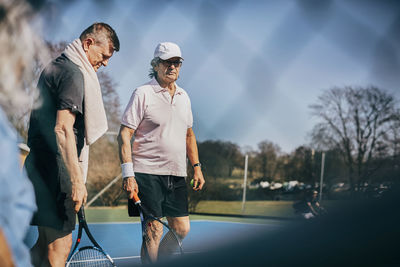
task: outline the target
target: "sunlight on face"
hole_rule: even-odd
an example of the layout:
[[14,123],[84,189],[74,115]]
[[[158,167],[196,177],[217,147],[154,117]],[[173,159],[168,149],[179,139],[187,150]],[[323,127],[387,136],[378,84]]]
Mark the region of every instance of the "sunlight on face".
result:
[[[97,72],[100,67],[103,66],[107,66],[109,60],[113,54],[114,51],[110,41],[106,41],[101,43],[96,43],[92,40],[87,46],[87,50],[86,52],[88,59],[90,63],[93,67],[96,72]],[[84,41],[84,42],[88,42],[89,39]]]
[[158,80],[164,83],[170,83],[174,82],[178,79],[181,66],[181,58],[177,57],[176,57],[165,60],[161,60],[161,61],[158,65],[154,67],[157,73]]

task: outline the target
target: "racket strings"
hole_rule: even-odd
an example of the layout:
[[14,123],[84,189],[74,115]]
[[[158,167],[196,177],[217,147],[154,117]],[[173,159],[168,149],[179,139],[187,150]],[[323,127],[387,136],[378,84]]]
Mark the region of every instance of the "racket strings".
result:
[[114,266],[108,257],[103,253],[95,248],[87,248],[89,249],[84,249],[77,252],[72,256],[67,266],[76,267],[103,267],[110,266],[110,267]]
[[143,225],[144,227],[142,234],[145,247],[145,252],[147,252],[143,255],[147,258],[145,262],[154,262],[158,259],[166,259],[171,257],[171,256],[183,254],[180,240],[175,233],[170,230],[167,226],[157,220],[153,220],[149,219],[148,221],[145,221]]
[[172,232],[172,231],[165,228],[164,230],[168,231],[164,236],[160,243],[159,247],[159,251],[158,254],[160,259],[168,258],[175,255],[179,255],[183,253],[182,251],[181,244],[180,240],[177,238],[176,234]]

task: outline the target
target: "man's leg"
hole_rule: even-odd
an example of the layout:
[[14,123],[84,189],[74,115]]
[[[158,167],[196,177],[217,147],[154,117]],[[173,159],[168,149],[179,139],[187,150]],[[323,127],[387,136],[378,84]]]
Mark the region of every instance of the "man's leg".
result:
[[71,249],[72,243],[72,233],[70,232],[60,231],[52,228],[46,227],[38,227],[39,235],[37,242],[31,250],[31,255],[34,266],[39,267],[45,267],[49,266],[56,267],[64,267],[69,253]]
[[[183,240],[186,236],[190,230],[190,225],[189,216],[184,216],[182,217],[167,217],[168,222],[169,226],[173,229],[180,239]],[[178,245],[174,242],[169,242],[169,240],[174,240],[168,236],[173,234],[169,232],[164,237],[160,244],[158,256],[159,255],[160,258],[168,257],[169,256],[178,249]]]
[[[163,225],[156,221],[150,221],[148,222],[147,223],[147,235],[148,239],[146,240],[146,244],[142,244],[141,254],[141,258],[143,263],[147,263],[156,262],[157,260],[158,251],[161,238],[163,234]],[[145,249],[147,250],[147,254],[146,255]],[[151,262],[146,262],[149,261]]]

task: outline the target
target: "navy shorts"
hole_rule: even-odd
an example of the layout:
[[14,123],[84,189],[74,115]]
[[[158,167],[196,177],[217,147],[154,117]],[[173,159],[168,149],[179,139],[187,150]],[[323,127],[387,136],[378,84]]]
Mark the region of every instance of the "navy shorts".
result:
[[[137,182],[139,190],[139,194],[138,195],[141,200],[143,206],[156,217],[179,217],[188,216],[188,195],[186,182],[184,177],[181,177],[169,175],[154,175],[142,173],[135,173],[135,178]],[[128,200],[128,208],[129,216],[138,216],[138,211],[133,201],[134,200]]]

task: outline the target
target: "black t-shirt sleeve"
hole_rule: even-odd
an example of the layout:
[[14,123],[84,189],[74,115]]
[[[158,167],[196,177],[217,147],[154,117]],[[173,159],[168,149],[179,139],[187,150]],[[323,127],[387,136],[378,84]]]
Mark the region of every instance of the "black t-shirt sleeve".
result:
[[59,84],[57,88],[57,109],[60,110],[67,109],[71,110],[71,112],[75,113],[79,113],[83,114],[83,109],[84,87],[84,81],[82,73],[80,71],[76,71],[66,70],[62,75],[59,80]]

